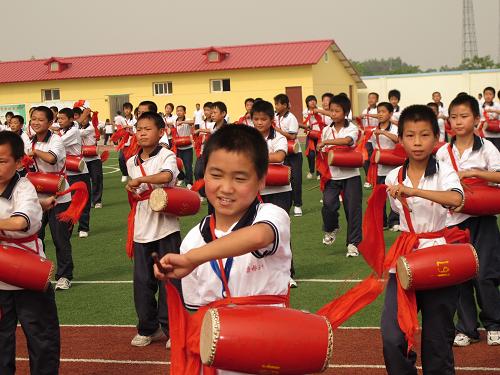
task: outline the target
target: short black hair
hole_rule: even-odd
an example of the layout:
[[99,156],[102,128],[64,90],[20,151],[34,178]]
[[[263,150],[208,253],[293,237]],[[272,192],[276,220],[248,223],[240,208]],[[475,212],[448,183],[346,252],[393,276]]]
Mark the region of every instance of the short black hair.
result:
[[179,105],[176,107],[177,108],[175,109],[182,108],[185,113],[186,111],[186,107],[183,105]]
[[269,159],[267,143],[259,132],[255,128],[248,126],[223,126],[216,132],[211,135],[205,146],[203,154],[204,168],[206,169],[211,154],[216,151],[221,149],[229,152],[242,153],[248,156],[254,165],[255,171],[259,179],[263,178],[267,172]]
[[[74,110],[73,111],[74,115],[79,114],[77,115],[82,115],[83,111],[80,107],[76,107],[72,109]],[[120,114],[121,116],[121,113]]]
[[334,94],[329,92],[325,92],[327,93],[323,93],[321,99],[322,97],[322,101],[325,97],[327,97],[331,100],[334,96]]
[[276,103],[283,104],[289,106],[289,97],[285,94],[282,93],[277,95],[274,98],[274,102]]
[[122,107],[123,109],[128,108],[131,110],[133,110],[133,106],[130,102],[126,102],[124,103],[123,103]]
[[160,129],[164,129],[165,127],[165,123],[162,117],[157,112],[149,111],[141,114],[142,115],[138,118],[137,122],[147,119],[153,121],[157,128]]
[[312,95],[308,95],[305,100],[306,107],[308,103],[313,100],[317,102],[317,100],[316,96]]
[[394,108],[392,104],[388,102],[379,102],[377,105],[377,110],[380,107],[384,107],[391,113],[395,112],[394,111]]
[[210,102],[205,102],[203,106],[203,108],[211,108],[209,109],[213,108],[213,103],[209,101]]
[[340,106],[343,110],[346,117],[349,113],[351,109],[351,102],[347,95],[341,93],[341,94],[336,95],[331,99],[331,103],[329,104],[336,104]]
[[166,103],[164,107],[164,108],[168,106],[169,107],[170,107],[172,111],[173,111],[175,107],[173,103],[169,102],[170,103]]
[[395,97],[399,100],[398,101],[401,99],[401,95],[400,91],[396,89],[393,89],[389,91],[388,96],[389,101],[391,97]]
[[216,108],[220,110],[221,112],[225,112],[227,115],[227,107],[225,103],[221,101],[215,101],[217,102],[213,102],[213,104],[212,108]]
[[5,117],[10,116],[14,116],[14,113],[12,111],[8,111],[7,113],[6,111]]
[[433,102],[431,102],[427,103],[428,108],[429,107],[432,107],[436,109],[438,112],[439,110],[439,105],[437,103]]
[[274,119],[274,108],[271,102],[260,100],[255,102],[250,113],[251,118],[256,113],[263,113],[267,115],[270,119]]
[[453,107],[455,107],[459,105],[466,105],[470,108],[472,112],[474,117],[479,117],[480,115],[480,111],[479,104],[476,98],[472,97],[471,95],[465,94],[460,94],[451,101],[451,102],[448,110],[450,114]]
[[489,86],[485,88],[484,87],[483,94],[487,91],[491,91],[493,94],[494,97],[496,93],[496,92],[495,88],[494,88],[490,86]]
[[379,94],[375,92],[370,92],[368,95],[368,96],[373,95],[375,95],[377,98],[377,102],[379,99]]
[[46,106],[37,106],[34,111],[41,112],[43,112],[49,122],[53,122],[54,118],[54,113]]
[[57,106],[51,106],[50,108],[51,110],[56,112],[56,114],[59,110]]
[[25,124],[24,123],[24,117],[20,115],[14,115],[11,119],[11,120],[14,119],[18,119],[21,125]]
[[0,131],[0,145],[4,145],[6,144],[10,145],[11,150],[11,154],[15,161],[19,161],[24,155],[24,143],[21,137],[17,134],[13,132],[9,131]]
[[139,103],[139,106],[146,106],[148,107],[148,111],[157,113],[158,111],[157,105],[154,102],[147,100]]
[[70,108],[62,108],[59,112],[60,114],[64,114],[68,119],[70,119],[74,118],[74,110]]
[[431,124],[433,134],[437,137],[440,133],[437,117],[430,107],[425,105],[421,105],[417,104],[406,107],[402,112],[398,124],[398,137],[401,138],[403,137],[405,123],[411,121],[416,122],[420,121],[427,122]]
[[252,98],[249,98],[245,99],[244,103],[245,105],[249,102],[253,103],[256,101]]

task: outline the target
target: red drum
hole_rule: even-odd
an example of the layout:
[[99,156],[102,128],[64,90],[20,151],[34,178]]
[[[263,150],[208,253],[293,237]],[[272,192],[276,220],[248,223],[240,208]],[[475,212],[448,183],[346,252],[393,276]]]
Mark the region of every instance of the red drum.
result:
[[310,139],[317,140],[321,139],[322,132],[319,130],[310,130],[307,135]]
[[187,216],[197,214],[200,208],[200,199],[198,193],[195,192],[188,189],[174,187],[172,188],[160,188],[154,189],[149,198],[149,207],[156,212],[160,212],[176,216]]
[[332,149],[328,151],[328,164],[332,166],[352,168],[357,168],[363,166],[363,154],[357,150],[351,149]]
[[98,156],[98,147],[95,145],[83,145],[82,148],[82,155],[85,157],[91,157]]
[[173,144],[177,147],[186,147],[192,145],[192,141],[191,136],[182,136],[180,137],[174,137],[172,140]]
[[82,157],[73,155],[67,155],[66,158],[66,170],[74,172],[81,172],[84,170],[85,166],[85,162]]
[[183,162],[181,158],[177,157],[176,160],[177,167],[179,171],[183,171],[184,170],[184,166]]
[[479,270],[479,263],[477,254],[473,246],[469,244],[445,244],[422,249],[407,255],[399,257],[397,261],[397,274],[402,287],[406,290],[419,290],[436,289],[459,284],[476,277]]
[[405,155],[398,152],[393,149],[381,149],[379,150],[375,150],[375,154],[374,161],[378,164],[389,166],[399,166],[403,165],[403,164],[406,159]]
[[288,148],[287,153],[290,154],[294,154],[298,153],[299,149],[299,143],[295,140],[289,140],[287,141],[288,145]]
[[290,184],[291,176],[291,167],[280,164],[269,164],[266,179],[266,186],[285,186]]
[[200,352],[202,363],[220,369],[255,374],[305,374],[321,372],[328,368],[328,364],[332,356],[333,346],[333,333],[331,325],[326,318],[313,314],[297,310],[272,306],[237,306],[233,305],[208,310],[205,314],[202,324],[200,338]]
[[33,185],[38,193],[55,194],[64,190],[65,182],[64,176],[58,174],[54,174],[37,172],[28,172],[26,176]]
[[495,186],[491,186],[484,184],[486,185],[465,185],[465,195],[464,204],[453,211],[476,216],[484,216],[500,214],[500,188]]
[[441,142],[438,142],[434,148],[432,152],[433,155],[434,153],[434,156],[437,152],[442,146],[447,144],[447,142],[443,142],[445,141]]
[[20,288],[38,291],[46,291],[54,270],[52,262],[43,258],[36,254],[10,246],[0,245],[0,281],[13,285]]
[[490,132],[495,133],[500,133],[500,120],[496,119],[496,120],[491,119],[484,121],[484,129]]

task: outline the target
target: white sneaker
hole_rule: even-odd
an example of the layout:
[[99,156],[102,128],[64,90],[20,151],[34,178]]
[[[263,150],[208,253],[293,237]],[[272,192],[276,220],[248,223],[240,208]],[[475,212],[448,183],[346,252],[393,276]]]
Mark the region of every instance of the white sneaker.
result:
[[150,336],[135,335],[131,341],[131,345],[134,346],[138,347],[142,347],[146,346],[150,344],[154,341],[157,341],[161,339],[165,336],[163,332],[159,327],[156,332],[155,332]]
[[200,197],[200,201],[201,203],[205,202],[205,198],[201,196]]
[[336,238],[336,235],[339,229],[337,229],[331,232],[325,232],[324,235],[323,240],[323,244],[327,245],[331,245],[335,242]]
[[79,238],[87,238],[89,236],[88,232],[83,231],[79,231]]
[[306,176],[307,180],[308,178],[309,180],[313,178],[313,176],[309,171]]
[[321,178],[321,176],[319,174],[317,177],[317,180],[320,180]]
[[290,278],[289,283],[289,287],[292,288],[297,288],[298,286],[296,281],[292,278]]
[[187,186],[187,189],[191,190],[190,189],[192,188],[192,184],[187,184],[186,188]]
[[94,207],[94,208],[98,209],[102,208],[102,203],[96,203]]
[[372,188],[372,185],[370,183],[366,182],[365,182],[363,186],[363,187],[367,189]]
[[71,289],[71,281],[68,279],[64,277],[61,277],[57,282],[55,288],[55,290],[68,290],[70,287]]
[[464,347],[468,346],[473,343],[479,342],[479,339],[474,339],[468,336],[463,333],[457,333],[454,340],[453,345],[454,346],[460,347]]
[[350,243],[347,247],[347,250],[346,257],[355,257],[359,256],[359,252],[358,249],[355,245],[351,244]]
[[487,344],[490,346],[496,346],[500,345],[500,331],[488,331],[487,334]]
[[323,199],[319,199],[321,200],[318,202],[323,203]]
[[121,180],[122,183],[126,183],[128,180],[128,176],[123,176],[122,175]]
[[166,345],[166,349],[171,349],[171,340],[170,337],[167,341],[165,347]]
[[295,206],[294,209],[294,215],[295,217],[299,217],[303,215],[301,207],[299,207]]
[[183,182],[182,180],[178,180],[176,183],[177,188],[178,187],[182,186]]
[[396,232],[397,232],[401,230],[400,226],[396,224],[389,228],[389,231]]

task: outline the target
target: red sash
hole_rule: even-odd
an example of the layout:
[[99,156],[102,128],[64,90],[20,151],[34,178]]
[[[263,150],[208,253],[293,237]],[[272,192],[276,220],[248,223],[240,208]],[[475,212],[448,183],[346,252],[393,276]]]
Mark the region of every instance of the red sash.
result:
[[[306,125],[310,122],[311,117],[315,118],[316,122],[320,128],[320,131],[322,131],[325,125],[325,124],[320,114],[312,112],[309,112],[307,117],[304,119],[303,124]],[[307,146],[306,150],[305,155],[309,155],[310,151],[316,152],[314,140],[308,137],[307,140]],[[311,129],[312,131],[312,127],[311,125]]]

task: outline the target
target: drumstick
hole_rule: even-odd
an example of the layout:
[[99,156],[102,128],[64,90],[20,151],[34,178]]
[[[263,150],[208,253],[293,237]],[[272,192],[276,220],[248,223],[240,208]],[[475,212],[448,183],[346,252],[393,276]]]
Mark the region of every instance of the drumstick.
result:
[[165,274],[168,272],[161,264],[159,260],[159,256],[158,253],[154,252],[151,255],[152,258],[154,262],[158,268],[161,273]]

